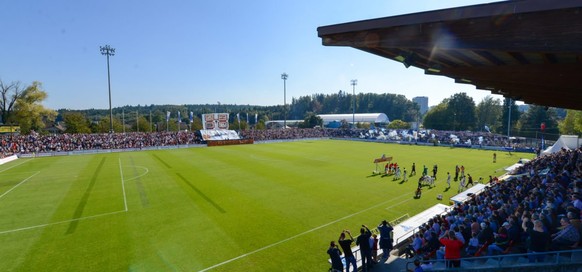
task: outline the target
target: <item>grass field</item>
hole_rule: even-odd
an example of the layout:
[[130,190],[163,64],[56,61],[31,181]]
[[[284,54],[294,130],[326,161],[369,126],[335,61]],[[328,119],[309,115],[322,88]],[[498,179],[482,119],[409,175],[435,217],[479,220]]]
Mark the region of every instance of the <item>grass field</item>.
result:
[[[329,140],[316,140],[266,144],[69,156],[28,159],[22,159],[0,166],[0,271],[327,271],[327,246],[345,228],[356,232],[361,224],[375,226],[383,219],[392,220],[406,214],[413,215],[437,203],[448,203],[448,198],[457,193],[457,182],[450,191],[445,190],[446,171],[454,172],[455,164],[464,165],[467,172],[476,178],[502,174],[494,171],[515,163],[520,157],[531,158],[532,154],[510,154],[498,152],[497,163],[492,163],[492,151]],[[394,161],[410,170],[411,162],[416,162],[418,175],[407,182],[393,181],[392,177],[370,176],[374,168],[373,159],[384,154],[394,157]],[[437,187],[424,190],[422,199],[412,199],[423,164],[430,168],[436,163],[439,167]],[[436,201],[436,194],[443,194],[444,200]]]

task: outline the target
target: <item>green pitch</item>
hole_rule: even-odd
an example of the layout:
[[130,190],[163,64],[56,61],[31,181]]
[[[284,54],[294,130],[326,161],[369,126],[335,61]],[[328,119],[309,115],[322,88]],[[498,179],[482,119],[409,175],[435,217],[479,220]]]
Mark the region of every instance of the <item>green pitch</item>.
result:
[[[328,267],[326,250],[330,240],[336,240],[342,229],[351,229],[355,234],[361,224],[376,226],[383,219],[392,220],[407,214],[411,216],[437,203],[449,203],[448,199],[457,193],[458,183],[453,182],[450,190],[445,189],[446,171],[454,172],[455,164],[463,165],[476,181],[479,176],[502,175],[501,169],[517,161],[520,157],[533,158],[531,154],[497,152],[497,163],[492,162],[492,151],[326,140],[202,148],[22,159],[0,166],[0,271],[326,271]],[[417,175],[404,183],[389,176],[371,175],[375,167],[372,161],[384,154],[391,157],[409,172],[412,162],[416,162]],[[421,199],[413,199],[413,193],[424,164],[431,170],[434,163],[439,165],[437,186],[431,189],[425,188]],[[443,194],[443,201],[436,200],[437,194]]]

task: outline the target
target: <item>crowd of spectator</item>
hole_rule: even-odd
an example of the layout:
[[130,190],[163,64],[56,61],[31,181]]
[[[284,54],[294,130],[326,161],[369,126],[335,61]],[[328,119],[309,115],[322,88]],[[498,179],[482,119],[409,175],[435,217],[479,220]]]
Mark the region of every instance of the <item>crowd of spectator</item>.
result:
[[494,184],[464,203],[458,204],[447,214],[434,217],[420,227],[413,237],[407,255],[417,255],[427,259],[438,258],[446,260],[449,267],[459,266],[458,260],[462,257],[467,257],[513,253],[529,253],[529,262],[539,262],[544,260],[544,252],[549,251],[577,249],[581,246],[582,228],[580,219],[582,208],[581,194],[582,190],[582,148],[574,150],[563,149],[557,153],[537,158],[523,165],[517,172],[525,174],[514,180]]
[[0,155],[7,156],[14,154],[46,153],[109,149],[119,149],[140,148],[158,146],[167,146],[191,144],[200,144],[200,139],[199,134],[181,131],[179,132],[152,132],[148,133],[144,132],[119,133],[105,134],[58,134],[42,135],[34,132],[27,135],[6,135],[0,136]]
[[[56,134],[42,135],[34,132],[27,135],[0,135],[0,156],[7,156],[13,154],[45,153],[103,149],[120,149],[191,144],[197,144],[201,142],[200,134],[196,132],[178,131],[180,132],[139,132],[104,134]],[[293,128],[292,129],[244,130],[239,132],[241,138],[251,138],[257,141],[284,140],[292,139],[333,137],[338,138],[360,138],[364,135],[370,135],[370,129],[341,129],[311,128],[307,129]],[[416,139],[408,140],[428,142],[435,139],[443,143],[450,143],[450,136],[454,134],[462,142],[470,141],[476,144],[480,142],[484,145],[495,146],[508,146],[507,137],[490,133],[476,132],[459,132],[430,130],[425,133],[418,133]],[[397,134],[407,133],[412,131],[399,130]]]

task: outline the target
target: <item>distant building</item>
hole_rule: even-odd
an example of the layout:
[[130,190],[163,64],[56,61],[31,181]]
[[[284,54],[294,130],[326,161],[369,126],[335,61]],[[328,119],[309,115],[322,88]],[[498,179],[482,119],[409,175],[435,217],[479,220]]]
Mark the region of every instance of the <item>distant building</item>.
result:
[[428,97],[424,96],[418,96],[420,97],[416,97],[412,98],[412,101],[417,103],[419,105],[420,109],[420,113],[424,115],[428,110]]
[[386,114],[382,113],[357,113],[355,114],[321,114],[317,115],[322,119],[324,127],[325,125],[326,127],[329,123],[340,122],[343,120],[347,121],[349,123],[353,123],[354,121],[357,123],[383,124],[388,124],[390,123],[389,119]]

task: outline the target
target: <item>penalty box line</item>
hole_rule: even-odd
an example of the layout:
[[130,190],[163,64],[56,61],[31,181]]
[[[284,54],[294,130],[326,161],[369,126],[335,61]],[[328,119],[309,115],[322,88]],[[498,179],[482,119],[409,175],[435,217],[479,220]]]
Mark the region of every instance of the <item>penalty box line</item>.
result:
[[17,232],[21,231],[34,229],[46,227],[51,226],[68,223],[76,221],[78,221],[96,218],[115,214],[119,213],[123,213],[126,211],[115,211],[117,212],[113,212],[90,216],[74,219],[56,222],[27,227],[4,231],[0,231],[0,235]]
[[124,200],[124,211],[127,212],[128,210],[127,200],[126,196],[125,187],[125,180],[124,180],[122,167],[121,160],[122,159],[118,158],[119,163],[119,167],[121,180],[122,189]]
[[[392,201],[397,200],[403,197],[409,197],[410,195],[406,194],[399,197],[382,202],[365,209],[330,222],[311,229],[287,238],[263,247],[228,260],[222,262],[206,268],[198,271],[203,272],[216,268],[234,261],[259,252],[270,248],[289,241],[299,237],[323,228],[341,221],[357,215],[386,204]],[[402,201],[391,206],[392,207],[399,205],[410,200],[408,200]]]
[[28,162],[29,161],[33,159],[28,159],[23,162],[19,164],[15,165],[12,166],[2,170],[0,170],[0,174],[1,173],[8,170],[16,167]]
[[[123,173],[122,168],[121,161],[119,158],[119,163],[121,178],[123,197],[124,195],[124,210],[120,211],[113,212],[90,216],[74,219],[56,222],[54,223],[50,223],[27,227],[4,231],[0,231],[0,235],[16,232],[33,229],[46,227],[55,225],[62,224],[89,219],[120,213],[127,212],[128,210],[126,194],[125,189],[125,182],[123,177]],[[1,198],[8,193],[20,185],[41,172],[39,171],[34,174],[21,182],[2,195],[0,197]],[[20,165],[24,163],[18,164]],[[14,167],[19,165],[15,165]],[[4,171],[8,169],[2,170]]]
[[37,171],[36,173],[25,179],[16,185],[14,186],[3,194],[1,196],[0,194],[0,199],[9,193],[13,190],[20,186],[22,184],[29,180],[33,177],[40,173],[40,171]]

